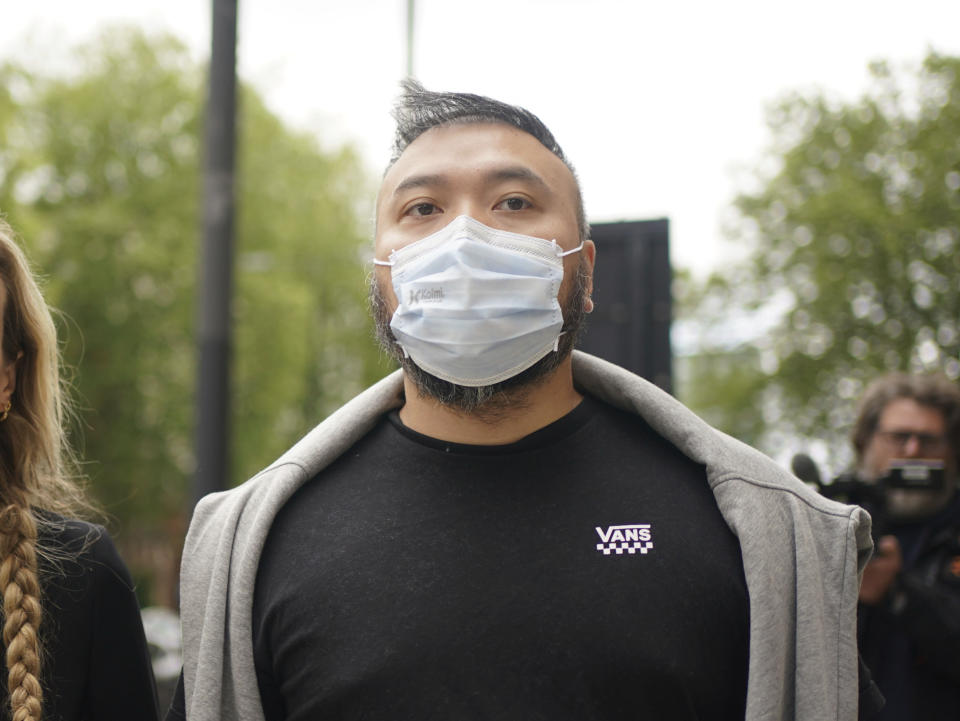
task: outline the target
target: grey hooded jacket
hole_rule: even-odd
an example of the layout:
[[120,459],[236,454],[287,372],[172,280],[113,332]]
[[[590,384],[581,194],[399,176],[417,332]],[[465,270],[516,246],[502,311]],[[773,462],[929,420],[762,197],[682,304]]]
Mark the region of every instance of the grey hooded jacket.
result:
[[[715,430],[666,393],[637,376],[594,357],[576,351],[573,361],[574,380],[578,389],[612,405],[639,414],[659,433],[693,460],[704,465],[720,511],[740,542],[750,603],[749,663],[746,718],[750,721],[790,720],[823,721],[857,719],[858,662],[855,626],[860,573],[871,552],[870,518],[862,509],[826,500],[759,452]],[[385,412],[402,404],[402,377],[399,370],[369,388],[328,417],[271,466],[237,488],[204,497],[195,510],[186,539],[181,570],[181,618],[184,653],[185,705],[188,721],[263,720],[253,657],[252,602],[259,557],[277,509],[301,486],[368,432]]]

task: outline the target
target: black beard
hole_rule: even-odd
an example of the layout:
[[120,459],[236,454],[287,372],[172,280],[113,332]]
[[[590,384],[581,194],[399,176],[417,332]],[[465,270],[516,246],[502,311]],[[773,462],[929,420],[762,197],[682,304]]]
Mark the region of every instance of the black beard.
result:
[[383,351],[398,362],[421,396],[432,398],[448,408],[492,422],[500,420],[507,412],[525,406],[528,391],[549,377],[572,352],[584,328],[586,315],[585,305],[588,276],[580,262],[572,286],[565,302],[560,304],[564,323],[556,352],[551,352],[519,374],[494,384],[475,387],[459,385],[432,375],[415,364],[411,358],[405,357],[389,325],[392,315],[375,273],[371,273],[370,290],[370,305],[375,324],[376,337]]

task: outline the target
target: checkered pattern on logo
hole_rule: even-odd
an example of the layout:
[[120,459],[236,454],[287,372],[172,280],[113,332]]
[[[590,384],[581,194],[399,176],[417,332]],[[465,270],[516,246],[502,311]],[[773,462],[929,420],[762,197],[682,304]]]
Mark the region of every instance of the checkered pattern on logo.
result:
[[625,553],[633,555],[637,553],[646,554],[649,550],[653,548],[653,541],[634,541],[632,542],[620,542],[598,543],[596,549],[606,555],[610,555],[614,553],[618,555]]

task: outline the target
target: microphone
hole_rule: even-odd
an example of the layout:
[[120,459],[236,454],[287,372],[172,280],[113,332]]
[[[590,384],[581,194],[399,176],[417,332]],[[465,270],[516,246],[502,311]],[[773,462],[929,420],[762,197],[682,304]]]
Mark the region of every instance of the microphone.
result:
[[806,483],[811,484],[818,489],[822,487],[822,481],[820,472],[817,465],[813,459],[805,453],[798,453],[793,456],[791,460],[791,469],[795,476]]

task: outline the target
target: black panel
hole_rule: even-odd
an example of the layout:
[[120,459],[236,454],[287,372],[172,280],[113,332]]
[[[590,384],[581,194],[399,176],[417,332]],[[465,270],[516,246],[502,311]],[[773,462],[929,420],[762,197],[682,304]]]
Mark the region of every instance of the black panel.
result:
[[581,349],[615,363],[652,381],[669,393],[672,388],[672,355],[670,341],[670,327],[672,314],[671,291],[671,270],[669,256],[669,226],[667,218],[657,220],[591,224],[591,236],[598,248],[594,276],[594,294],[595,310],[588,318],[586,331],[579,345]]

